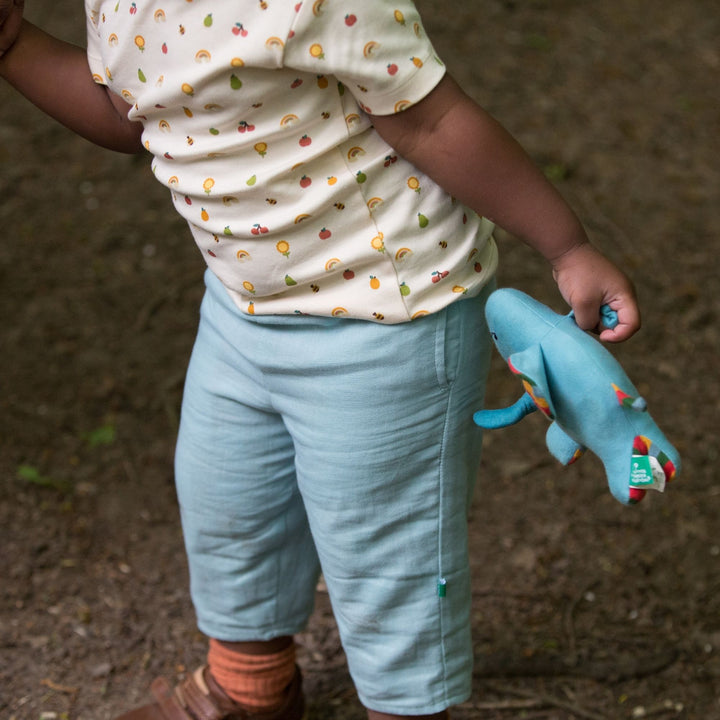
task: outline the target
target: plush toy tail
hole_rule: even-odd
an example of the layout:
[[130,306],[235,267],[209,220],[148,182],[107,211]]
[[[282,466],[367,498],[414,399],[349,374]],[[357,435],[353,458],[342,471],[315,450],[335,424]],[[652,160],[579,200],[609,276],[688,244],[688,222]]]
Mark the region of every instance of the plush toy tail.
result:
[[503,408],[488,410],[482,410],[475,413],[473,417],[475,424],[485,429],[496,429],[509,426],[522,420],[525,416],[538,409],[535,403],[528,393],[524,393],[513,405]]

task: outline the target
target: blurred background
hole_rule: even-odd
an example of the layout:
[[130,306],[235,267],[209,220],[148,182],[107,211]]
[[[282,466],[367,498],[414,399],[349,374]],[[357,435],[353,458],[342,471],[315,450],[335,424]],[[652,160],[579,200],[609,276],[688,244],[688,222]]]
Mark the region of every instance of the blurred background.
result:
[[[641,333],[613,351],[647,400],[655,419],[684,456],[683,473],[664,495],[652,494],[637,508],[624,508],[610,497],[601,465],[590,455],[571,468],[560,468],[545,450],[543,419],[532,416],[516,427],[489,434],[471,522],[474,579],[475,693],[455,718],[720,718],[720,489],[716,481],[720,284],[718,269],[720,169],[720,11],[715,0],[660,1],[478,0],[417,0],[428,31],[455,78],[514,134],[574,207],[595,243],[634,277],[644,313]],[[5,85],[0,85],[0,597],[0,718],[107,720],[145,699],[151,678],[162,672],[173,681],[204,660],[205,642],[194,626],[172,480],[172,459],[184,373],[197,321],[204,263],[163,188],[151,176],[149,157],[126,157],[95,148],[48,119]],[[363,717],[345,667],[326,595],[320,585],[314,621],[299,641],[312,718],[352,720]],[[517,287],[564,312],[548,268],[540,258],[500,230],[500,284]],[[26,15],[53,34],[84,45],[82,4],[34,0]],[[509,405],[521,389],[496,356],[487,404]]]

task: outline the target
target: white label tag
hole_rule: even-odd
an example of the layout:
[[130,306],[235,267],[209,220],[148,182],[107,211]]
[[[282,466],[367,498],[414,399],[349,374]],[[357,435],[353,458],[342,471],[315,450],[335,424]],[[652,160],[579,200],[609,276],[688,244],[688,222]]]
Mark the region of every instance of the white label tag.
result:
[[629,484],[631,488],[644,489],[653,489],[663,493],[665,488],[666,480],[665,474],[657,458],[647,455],[632,455],[631,468]]

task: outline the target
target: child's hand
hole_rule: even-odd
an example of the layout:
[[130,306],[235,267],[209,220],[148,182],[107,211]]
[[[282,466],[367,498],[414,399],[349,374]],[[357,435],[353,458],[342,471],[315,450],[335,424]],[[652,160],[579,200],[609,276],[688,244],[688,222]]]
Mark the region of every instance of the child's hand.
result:
[[[578,326],[585,330],[597,331],[601,340],[609,342],[624,341],[633,335],[640,327],[640,314],[633,285],[626,275],[614,264],[587,242],[574,248],[553,261],[553,274],[563,297],[573,310]],[[613,329],[608,329],[600,324],[600,307],[606,304],[618,313],[618,325]]]
[[13,45],[19,33],[23,15],[24,4],[24,0],[0,0],[0,57]]

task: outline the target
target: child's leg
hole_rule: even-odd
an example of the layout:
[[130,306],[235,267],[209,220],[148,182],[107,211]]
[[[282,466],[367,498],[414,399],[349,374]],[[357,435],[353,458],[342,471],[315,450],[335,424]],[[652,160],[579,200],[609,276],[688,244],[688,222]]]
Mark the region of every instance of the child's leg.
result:
[[289,333],[278,332],[272,357],[278,357],[273,379],[276,401],[295,443],[297,476],[352,675],[364,705],[379,714],[430,716],[467,699],[471,688],[470,588],[466,516],[479,460],[481,437],[471,418],[481,404],[491,344],[483,316],[484,299],[461,300],[443,312],[400,326],[390,327],[369,323],[300,318]]

